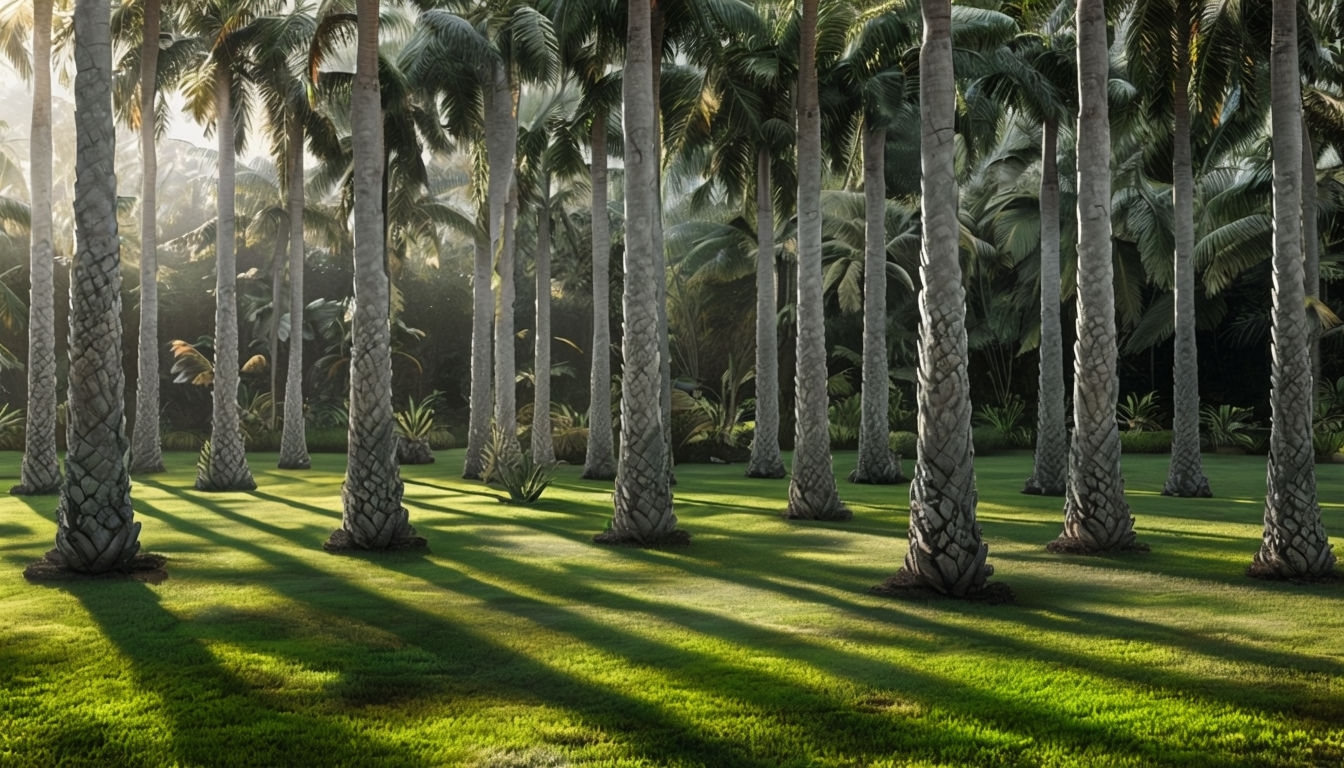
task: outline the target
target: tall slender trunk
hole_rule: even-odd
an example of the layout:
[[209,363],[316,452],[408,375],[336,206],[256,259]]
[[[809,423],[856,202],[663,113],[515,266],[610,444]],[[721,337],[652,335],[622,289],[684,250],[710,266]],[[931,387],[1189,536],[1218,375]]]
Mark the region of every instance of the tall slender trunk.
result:
[[1302,198],[1303,176],[1301,110],[1298,62],[1296,5],[1294,0],[1274,0],[1271,39],[1271,121],[1273,164],[1273,206],[1274,224],[1271,401],[1272,413],[1262,545],[1252,561],[1251,575],[1280,578],[1320,578],[1332,573],[1336,559],[1323,526],[1317,492],[1312,435],[1313,384],[1309,348],[1311,331],[1306,313],[1302,248]]
[[[1320,237],[1318,217],[1318,202],[1316,172],[1316,157],[1309,128],[1304,118],[1302,122],[1302,211],[1304,267],[1304,289],[1307,296],[1323,300],[1319,263],[1320,253]],[[1320,323],[1314,319],[1310,325],[1311,337],[1309,349],[1311,357],[1313,380],[1319,382],[1321,378],[1320,339],[1322,329]]]
[[217,199],[215,353],[210,460],[198,475],[195,486],[200,490],[219,491],[254,490],[256,486],[247,463],[239,417],[238,394],[239,372],[238,356],[239,334],[236,298],[235,215],[235,168],[234,125],[232,111],[230,62],[217,61],[215,76],[215,106],[219,172]]
[[289,229],[287,224],[283,229],[277,226],[271,261],[271,312],[268,326],[267,371],[269,379],[269,392],[271,396],[270,411],[267,423],[269,429],[274,430],[276,426],[276,408],[280,401],[278,386],[279,371],[278,366],[280,321],[284,302],[283,292]]
[[76,180],[75,184],[76,248],[71,274],[67,472],[57,511],[56,549],[66,568],[85,573],[101,573],[124,567],[138,551],[140,524],[134,520],[130,494],[130,480],[124,459],[128,444],[124,431],[124,379],[121,350],[120,258],[116,217],[115,138],[111,99],[112,74],[108,3],[104,0],[78,0],[74,14],[76,70]]
[[539,213],[535,267],[536,286],[534,340],[534,393],[531,450],[534,461],[538,464],[553,464],[556,460],[553,443],[550,413],[551,341],[550,292],[551,288],[550,245],[550,178],[548,172],[542,178],[542,196]]
[[56,424],[57,406],[53,228],[52,221],[52,158],[51,40],[52,0],[36,0],[33,12],[33,45],[34,69],[30,151],[31,182],[30,207],[30,283],[28,385],[24,454],[21,465],[20,483],[10,491],[16,494],[53,494],[61,489],[61,473],[57,455]]
[[820,115],[816,63],[818,0],[803,0],[800,39],[797,118],[798,134],[798,236],[796,400],[795,451],[786,516],[791,518],[843,520],[851,518],[851,511],[838,499],[829,442],[827,375],[821,268],[822,226],[820,204],[821,168]]
[[516,216],[517,192],[514,180],[517,126],[515,95],[510,83],[505,63],[495,63],[486,103],[486,137],[490,171],[488,195],[490,214],[490,233],[495,285],[494,310],[494,427],[504,432],[505,456],[518,456],[521,450],[516,437],[516,398],[514,342],[514,242],[513,221]]
[[890,448],[888,377],[886,331],[887,313],[886,304],[885,157],[886,130],[874,128],[865,117],[862,136],[865,207],[865,239],[862,384],[861,389],[861,418],[856,467],[849,476],[851,483],[892,484],[906,480]]
[[1104,0],[1077,0],[1079,112],[1077,148],[1078,185],[1078,313],[1075,351],[1074,418],[1063,534],[1051,547],[1092,552],[1135,547],[1133,521],[1125,496],[1120,464],[1121,448],[1115,416],[1118,388],[1110,209],[1110,136],[1107,99],[1109,68]]
[[352,325],[351,355],[349,455],[346,478],[342,488],[343,507],[342,524],[325,546],[329,548],[387,549],[423,545],[423,539],[417,539],[402,501],[403,487],[396,458],[396,441],[391,395],[392,390],[389,315],[390,288],[386,265],[386,244],[382,198],[383,178],[383,129],[377,68],[378,0],[357,0],[358,28],[356,71],[351,103],[354,158],[354,315]]
[[[670,483],[675,484],[674,455],[671,446],[671,360],[668,309],[667,275],[662,215],[662,157],[663,135],[661,113],[661,75],[666,19],[662,4],[657,0],[649,0],[651,6],[650,21],[650,48],[652,59],[652,88],[654,137],[654,179],[653,242],[656,278],[660,367],[660,404],[664,437],[668,446],[665,456]],[[669,515],[672,502],[669,495]]]
[[160,36],[160,0],[144,0],[143,35],[139,94],[141,167],[141,251],[139,271],[140,308],[135,411],[131,441],[131,472],[138,473],[163,472],[160,426],[157,265],[157,169],[155,104],[157,87],[156,83]]
[[1058,122],[1047,118],[1042,127],[1042,166],[1039,198],[1041,224],[1040,247],[1040,330],[1036,441],[1032,476],[1026,482],[1023,493],[1061,497],[1065,493],[1069,450],[1065,405],[1065,387],[1063,365],[1063,346],[1060,305],[1060,265],[1059,180],[1057,164]]
[[286,118],[286,184],[289,243],[289,310],[290,318],[286,380],[283,404],[283,428],[278,466],[283,469],[306,469],[310,467],[310,459],[306,444],[306,433],[302,379],[303,361],[303,345],[305,246],[303,220],[305,207],[303,142],[305,129],[297,110],[291,108]]
[[779,443],[779,371],[776,304],[777,278],[775,266],[774,225],[770,150],[763,146],[758,148],[756,162],[757,257],[756,266],[755,426],[750,461],[746,473],[747,477],[782,478],[785,474]]
[[917,454],[910,496],[909,546],[902,572],[938,592],[960,597],[982,590],[993,569],[986,561],[988,546],[982,542],[976,516],[977,493],[974,480],[970,390],[966,364],[965,297],[959,260],[958,194],[955,173],[954,88],[950,0],[922,0],[924,35],[920,53],[920,78],[923,241],[921,251],[920,333]]
[[689,538],[676,528],[668,470],[668,445],[663,425],[660,363],[659,314],[657,306],[659,272],[654,229],[658,221],[657,163],[659,155],[653,85],[650,6],[642,0],[629,4],[626,61],[623,84],[626,186],[626,236],[623,311],[624,319],[620,457],[615,487],[613,516],[609,530],[594,538],[601,543],[632,543],[644,546],[684,542]]
[[615,477],[616,465],[612,437],[611,407],[610,298],[610,227],[607,208],[608,191],[607,148],[606,138],[607,118],[605,110],[594,115],[591,136],[591,209],[593,329],[591,350],[590,395],[588,414],[588,437],[583,475],[585,479],[607,480]]
[[467,447],[462,477],[469,479],[480,479],[484,470],[483,450],[489,440],[493,405],[492,377],[493,373],[493,294],[491,285],[492,261],[489,233],[480,230],[474,240],[473,299],[471,361],[470,404]]
[[1191,75],[1190,44],[1192,17],[1191,0],[1178,0],[1176,7],[1176,67],[1173,98],[1173,201],[1175,256],[1174,270],[1173,413],[1173,439],[1169,474],[1162,490],[1163,495],[1190,497],[1207,497],[1212,495],[1208,480],[1202,468],[1199,431],[1199,380],[1196,338],[1194,254],[1195,244],[1194,201],[1194,174],[1191,154],[1189,84]]

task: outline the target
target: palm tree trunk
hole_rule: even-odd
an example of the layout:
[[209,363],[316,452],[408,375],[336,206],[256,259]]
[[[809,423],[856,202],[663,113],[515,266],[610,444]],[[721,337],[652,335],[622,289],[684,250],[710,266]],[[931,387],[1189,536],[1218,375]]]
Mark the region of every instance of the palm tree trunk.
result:
[[305,207],[303,142],[304,132],[302,120],[292,107],[287,115],[286,160],[286,187],[289,230],[289,309],[290,317],[287,370],[283,406],[283,426],[278,466],[283,469],[308,469],[311,464],[306,444],[306,430],[303,407],[304,403],[302,382],[303,352],[304,275],[305,249],[303,220]]
[[228,62],[219,60],[216,64],[215,83],[215,107],[219,170],[217,201],[218,210],[216,250],[215,376],[214,380],[210,461],[196,479],[196,489],[212,491],[254,490],[256,486],[247,463],[239,419],[238,395],[239,371],[238,357],[239,335],[236,298],[235,215],[235,139],[231,99],[231,76]]
[[125,386],[121,352],[120,258],[116,219],[115,142],[111,100],[112,74],[108,3],[104,0],[78,0],[75,11],[77,171],[75,185],[76,247],[71,276],[67,473],[57,512],[56,548],[66,568],[85,573],[101,573],[124,567],[138,551],[140,524],[134,520],[130,494],[130,481],[124,458],[128,444],[123,428]]
[[1040,495],[1061,496],[1065,494],[1068,462],[1068,438],[1065,408],[1065,385],[1063,371],[1063,345],[1060,308],[1060,264],[1059,181],[1057,163],[1058,122],[1049,118],[1042,126],[1042,166],[1039,198],[1041,225],[1040,248],[1040,332],[1037,413],[1037,429],[1033,473],[1026,482],[1023,493]]
[[1309,351],[1310,329],[1305,304],[1301,223],[1303,175],[1300,89],[1299,85],[1296,4],[1291,0],[1274,0],[1271,39],[1271,120],[1273,164],[1274,220],[1271,403],[1272,416],[1263,540],[1249,572],[1255,576],[1281,578],[1321,578],[1333,572],[1335,560],[1323,526],[1317,493],[1312,436],[1313,384]]
[[[1303,249],[1304,257],[1304,289],[1307,296],[1316,299],[1323,299],[1320,277],[1320,236],[1318,218],[1318,202],[1316,172],[1316,158],[1308,125],[1305,118],[1302,122],[1302,171],[1303,175],[1302,192]],[[1309,350],[1311,354],[1313,381],[1321,381],[1320,338],[1323,329],[1318,321],[1310,323],[1311,337]]]
[[821,168],[820,116],[816,64],[816,45],[818,0],[804,0],[801,26],[797,116],[798,134],[798,257],[796,399],[795,453],[786,514],[787,518],[841,520],[852,516],[837,494],[829,442],[827,377],[821,265],[822,226],[820,204]]
[[781,478],[786,474],[779,447],[779,373],[776,300],[777,278],[775,270],[774,225],[770,150],[763,146],[757,151],[756,205],[757,213],[756,312],[755,393],[755,424],[750,462],[746,471],[746,477]]
[[1120,467],[1121,450],[1115,412],[1118,395],[1117,344],[1115,327],[1110,208],[1110,136],[1106,98],[1109,67],[1104,0],[1077,0],[1079,108],[1077,150],[1078,182],[1078,313],[1075,351],[1074,418],[1063,534],[1051,547],[1091,552],[1135,547],[1133,519],[1126,501]]
[[51,53],[52,0],[36,0],[33,12],[33,45],[34,71],[30,150],[31,179],[29,344],[27,408],[24,451],[19,484],[10,490],[15,494],[53,494],[61,489],[61,474],[57,456],[56,423],[57,412],[53,226],[52,221],[52,160]]
[[484,449],[490,438],[493,401],[492,383],[493,313],[493,294],[491,284],[492,260],[489,235],[482,231],[477,233],[474,244],[472,351],[468,437],[463,477],[469,479],[480,479],[484,470]]
[[534,462],[539,465],[554,464],[556,460],[553,443],[550,410],[551,349],[550,282],[550,177],[546,174],[542,180],[542,196],[539,214],[535,262],[536,284],[534,350],[534,392],[531,449]]
[[494,425],[505,434],[503,458],[514,457],[521,453],[516,436],[516,398],[514,336],[514,222],[516,218],[517,190],[514,181],[517,123],[514,95],[503,63],[496,63],[487,101],[487,151],[490,167],[489,191],[491,248],[494,265],[494,280],[497,286],[494,307]]
[[604,110],[593,116],[591,139],[591,209],[593,326],[590,375],[590,399],[588,413],[588,437],[583,475],[584,479],[607,480],[615,477],[616,465],[612,439],[610,351],[610,227],[607,208],[608,193],[606,132],[608,119]]
[[157,158],[155,138],[155,112],[157,65],[160,40],[160,0],[144,0],[139,102],[140,116],[139,133],[142,163],[141,196],[141,251],[139,273],[140,309],[137,366],[136,400],[131,441],[131,472],[138,473],[163,472],[160,426],[157,266]]
[[1194,256],[1195,240],[1194,213],[1194,174],[1191,156],[1189,86],[1191,74],[1190,52],[1191,0],[1178,0],[1176,8],[1176,63],[1173,100],[1174,125],[1173,138],[1173,201],[1175,256],[1174,272],[1173,415],[1173,443],[1168,477],[1161,492],[1165,495],[1188,497],[1208,497],[1212,495],[1208,480],[1202,468],[1199,431],[1199,381],[1196,337]]
[[959,232],[957,187],[955,174],[954,83],[951,36],[951,5],[949,0],[923,0],[924,37],[920,55],[922,202],[924,227],[921,266],[923,285],[920,295],[921,325],[917,403],[918,434],[915,472],[910,491],[911,507],[908,550],[902,570],[916,581],[941,593],[960,597],[980,591],[994,570],[986,561],[988,546],[982,542],[976,516],[976,500],[971,433],[971,399],[966,365],[965,296],[958,257]]
[[871,126],[865,117],[862,137],[865,211],[864,317],[860,431],[859,435],[857,465],[849,477],[851,482],[873,484],[893,484],[906,480],[890,448],[887,348],[886,337],[886,304],[885,159],[886,131]]
[[655,103],[653,99],[650,4],[640,1],[629,4],[626,61],[623,81],[626,189],[626,236],[623,311],[624,319],[620,457],[615,485],[614,512],[609,530],[594,538],[599,543],[653,545],[684,542],[689,538],[676,528],[668,470],[668,445],[663,425],[659,350],[658,273],[654,231],[657,224],[657,170],[658,146]]
[[392,406],[389,313],[390,291],[386,265],[386,244],[383,223],[383,129],[377,68],[378,0],[357,0],[358,31],[356,71],[351,103],[354,156],[354,279],[355,307],[352,325],[349,454],[346,478],[342,488],[343,506],[342,525],[325,545],[329,548],[385,549],[424,545],[408,522],[408,512],[402,504],[403,487],[396,458],[396,439]]
[[[665,455],[670,484],[675,485],[674,456],[671,446],[671,361],[668,313],[667,275],[662,218],[662,151],[661,80],[666,22],[663,6],[656,0],[649,0],[651,6],[650,35],[650,46],[652,66],[652,88],[654,137],[654,201],[652,235],[655,262],[656,298],[658,321],[662,426],[665,440],[668,446]],[[669,495],[669,515],[671,502]]]

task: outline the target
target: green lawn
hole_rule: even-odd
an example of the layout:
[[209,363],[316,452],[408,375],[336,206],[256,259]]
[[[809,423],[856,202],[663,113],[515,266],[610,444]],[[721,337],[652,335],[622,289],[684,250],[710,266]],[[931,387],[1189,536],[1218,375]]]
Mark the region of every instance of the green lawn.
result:
[[[258,493],[204,494],[191,490],[195,456],[170,453],[171,472],[137,480],[133,491],[145,549],[169,556],[168,581],[29,585],[19,573],[53,543],[55,498],[0,500],[0,766],[98,765],[837,766],[878,765],[1154,766],[1336,766],[1344,764],[1344,583],[1307,586],[1251,581],[1242,575],[1259,543],[1265,473],[1263,457],[1205,457],[1217,499],[1173,500],[1159,496],[1165,456],[1125,457],[1129,496],[1148,555],[1087,559],[1048,555],[1043,548],[1060,530],[1061,500],[1018,495],[1031,458],[1023,453],[979,460],[980,516],[996,575],[1017,593],[1017,605],[900,602],[865,592],[899,567],[905,551],[906,487],[840,486],[856,517],[846,524],[789,523],[781,519],[787,481],[744,480],[741,466],[680,466],[675,508],[693,539],[690,548],[654,552],[592,545],[610,514],[610,485],[583,481],[567,466],[536,509],[500,504],[495,490],[459,480],[462,453],[440,452],[438,465],[405,468],[407,505],[432,554],[359,558],[324,554],[320,545],[339,522],[341,457],[315,455],[314,471],[280,472],[272,454],[251,457]],[[1327,530],[1344,535],[1344,464],[1319,467]],[[0,483],[17,479],[19,456],[2,454]],[[854,456],[839,454],[836,473],[848,473]]]

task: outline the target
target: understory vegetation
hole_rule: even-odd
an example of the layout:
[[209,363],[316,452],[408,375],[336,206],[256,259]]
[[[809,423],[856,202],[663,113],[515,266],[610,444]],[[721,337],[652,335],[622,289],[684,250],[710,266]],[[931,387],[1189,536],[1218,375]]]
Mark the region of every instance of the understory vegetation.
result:
[[[848,523],[786,523],[784,481],[744,480],[741,465],[679,466],[675,513],[694,541],[690,548],[644,550],[591,544],[610,515],[611,484],[579,480],[580,467],[560,465],[546,495],[529,507],[501,504],[505,490],[457,479],[461,450],[441,452],[439,464],[402,467],[412,525],[430,542],[428,555],[334,556],[320,546],[340,521],[343,457],[317,454],[310,472],[278,472],[273,454],[255,456],[259,492],[207,495],[191,490],[194,455],[168,453],[169,473],[135,479],[134,500],[146,550],[169,557],[162,584],[103,580],[30,586],[19,572],[51,546],[54,498],[0,499],[0,765],[202,765],[729,766],[1316,766],[1344,764],[1344,583],[1301,585],[1248,579],[1243,572],[1262,535],[1264,458],[1207,454],[1204,462],[1218,499],[1160,497],[1167,456],[1125,456],[1127,495],[1149,554],[1087,558],[1047,555],[1043,546],[1060,531],[1061,500],[1017,493],[1032,464],[1025,451],[977,458],[980,521],[997,579],[1012,587],[1017,604],[897,601],[866,592],[899,568],[906,549],[907,487],[845,485]],[[1344,526],[1344,464],[1322,464],[1318,478],[1327,529]],[[12,479],[20,461],[9,453],[0,466]],[[836,456],[837,472],[848,471],[853,456]]]

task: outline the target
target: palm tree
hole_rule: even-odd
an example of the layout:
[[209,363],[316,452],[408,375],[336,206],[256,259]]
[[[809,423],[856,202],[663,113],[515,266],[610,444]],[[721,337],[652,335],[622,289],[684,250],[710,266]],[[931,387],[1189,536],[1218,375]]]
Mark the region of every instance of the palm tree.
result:
[[120,280],[116,214],[115,141],[111,99],[112,71],[108,3],[104,0],[78,0],[75,10],[77,168],[75,194],[77,245],[71,276],[67,474],[57,510],[56,549],[66,568],[83,573],[102,573],[123,567],[138,553],[140,524],[134,520],[125,457],[127,442],[123,426],[125,385],[121,359]]
[[250,25],[267,0],[213,0],[207,6],[184,7],[180,27],[187,33],[195,36],[203,50],[199,68],[186,85],[188,107],[199,122],[213,120],[219,167],[217,193],[215,319],[215,368],[209,461],[203,463],[196,481],[197,489],[214,491],[253,490],[257,486],[249,469],[240,427],[238,401],[238,326],[236,288],[235,223],[235,151],[245,124],[239,119],[247,114],[246,104],[234,101],[243,91],[236,75],[243,62],[247,36],[255,31]]
[[1117,348],[1111,243],[1110,135],[1107,98],[1109,73],[1104,0],[1078,0],[1076,13],[1079,105],[1077,148],[1078,184],[1078,313],[1075,350],[1074,427],[1070,449],[1064,532],[1051,546],[1052,550],[1094,552],[1136,548],[1132,517],[1125,499],[1120,464],[1121,449],[1115,411],[1118,395]]
[[1296,3],[1291,0],[1274,0],[1272,8],[1271,57],[1271,126],[1273,149],[1273,201],[1274,223],[1271,404],[1272,418],[1263,540],[1250,568],[1251,575],[1274,578],[1323,578],[1332,573],[1336,559],[1323,526],[1317,495],[1312,439],[1313,385],[1309,347],[1311,335],[1306,312],[1302,253],[1301,192],[1303,182],[1301,106],[1298,58]]
[[354,153],[355,306],[352,331],[350,405],[349,459],[342,491],[343,505],[342,526],[332,536],[325,548],[389,549],[423,546],[424,540],[416,537],[402,502],[403,487],[396,458],[396,441],[392,411],[389,312],[390,304],[383,208],[384,170],[383,131],[378,70],[379,0],[357,0],[356,68],[351,99],[352,142]]
[[839,520],[850,519],[851,513],[838,497],[832,466],[827,409],[825,326],[822,307],[821,238],[821,137],[816,58],[818,13],[818,0],[802,1],[797,110],[798,142],[798,250],[796,413],[794,465],[790,483],[787,518]]
[[57,400],[56,379],[53,230],[52,221],[52,157],[51,60],[52,0],[35,0],[32,19],[33,47],[33,103],[30,142],[31,192],[30,197],[30,288],[28,385],[25,445],[19,484],[10,490],[16,494],[52,494],[61,489],[61,473],[57,458],[56,431]]
[[921,5],[924,23],[924,36],[920,54],[921,151],[923,224],[920,363],[917,402],[918,434],[916,467],[910,490],[911,508],[909,546],[902,571],[905,578],[944,594],[962,597],[982,590],[993,569],[986,561],[988,548],[981,540],[975,512],[976,502],[970,422],[971,408],[966,362],[965,301],[958,256],[959,232],[954,133],[955,97],[951,34],[951,9],[949,0],[924,0]]
[[626,235],[623,310],[624,321],[620,456],[615,486],[614,513],[609,530],[594,538],[601,543],[631,543],[646,546],[689,541],[689,535],[676,528],[668,468],[668,440],[663,423],[661,370],[659,365],[660,315],[657,305],[661,277],[654,230],[658,223],[658,131],[654,99],[651,16],[649,4],[640,0],[628,6],[626,59],[623,79],[626,189]]

